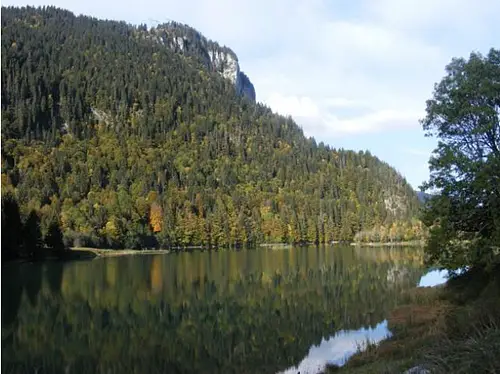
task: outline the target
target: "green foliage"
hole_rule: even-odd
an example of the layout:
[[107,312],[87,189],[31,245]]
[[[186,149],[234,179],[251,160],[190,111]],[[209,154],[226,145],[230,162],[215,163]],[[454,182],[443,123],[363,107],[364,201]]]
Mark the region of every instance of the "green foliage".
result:
[[10,193],[9,193],[2,196],[1,205],[1,229],[3,233],[1,236],[2,254],[2,258],[6,260],[17,257],[20,251],[22,243],[22,223],[18,204],[14,196]]
[[[44,258],[47,254],[50,255],[62,256],[66,247],[63,240],[63,235],[58,221],[48,205],[38,211],[33,209],[22,220],[22,215],[19,208],[18,201],[11,191],[2,194],[1,203],[2,201],[2,257],[5,261],[20,258],[33,260]],[[44,236],[43,231],[44,221],[47,226]]]
[[25,223],[22,231],[23,249],[24,254],[30,257],[35,258],[41,256],[41,252],[43,248],[43,240],[41,231],[40,218],[38,214],[35,210],[32,210],[29,215]]
[[418,220],[413,220],[410,222],[395,222],[390,226],[379,225],[367,230],[360,231],[355,235],[354,240],[359,243],[395,243],[402,242],[421,241],[426,239],[428,235],[428,231],[424,226],[422,222]]
[[49,224],[48,231],[45,237],[45,243],[48,249],[56,253],[61,253],[65,248],[63,240],[63,236],[62,232],[60,228],[59,222],[54,221]]
[[425,223],[431,227],[431,234],[427,249],[429,261],[450,269],[455,269],[469,265],[484,265],[489,263],[499,254],[500,232],[500,126],[499,122],[500,104],[500,51],[492,49],[486,57],[473,52],[468,59],[454,59],[446,68],[447,74],[435,88],[433,98],[427,102],[427,115],[422,123],[428,135],[435,136],[439,139],[438,146],[430,160],[431,177],[425,188],[439,190],[441,194],[428,200],[424,219]]
[[208,68],[196,42],[181,53],[156,41],[153,34],[164,31],[171,37],[194,31],[181,25],[171,24],[155,30],[81,16],[54,7],[34,8],[9,8],[2,8],[2,158],[2,185],[14,191],[23,212],[39,210],[44,234],[53,218],[59,219],[66,245],[120,248],[139,248],[164,246],[244,246],[260,242],[323,243],[335,240],[351,240],[358,231],[378,225],[390,226],[395,222],[409,222],[417,213],[419,203],[414,192],[401,175],[369,153],[333,149],[304,136],[299,126],[291,119],[272,113],[270,109],[239,96],[230,82]]

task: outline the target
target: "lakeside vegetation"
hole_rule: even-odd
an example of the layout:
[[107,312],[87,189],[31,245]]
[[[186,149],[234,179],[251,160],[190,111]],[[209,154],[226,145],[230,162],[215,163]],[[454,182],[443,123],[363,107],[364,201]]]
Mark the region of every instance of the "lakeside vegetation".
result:
[[354,237],[354,242],[361,245],[380,244],[388,245],[397,244],[423,242],[428,236],[428,230],[422,222],[416,218],[408,222],[394,222],[391,226],[377,225],[367,230],[363,230],[357,233]]
[[341,368],[329,367],[328,373],[362,374],[375,373],[401,373],[410,368],[417,366],[434,374],[459,373],[496,373],[500,371],[500,298],[500,267],[497,266],[492,272],[472,271],[456,278],[452,278],[443,286],[412,289],[406,292],[402,305],[394,309],[389,315],[388,324],[393,336],[377,345],[369,345],[367,349],[355,355]]
[[437,137],[440,141],[430,160],[431,177],[425,189],[439,191],[426,199],[423,222],[430,228],[425,247],[426,263],[450,271],[452,277],[443,287],[418,289],[408,292],[405,304],[393,310],[389,318],[389,327],[393,333],[391,338],[356,355],[342,368],[329,367],[329,371],[352,374],[373,373],[400,373],[412,367],[432,373],[500,373],[500,250],[500,50],[491,49],[486,57],[473,52],[468,59],[456,58],[445,68],[447,74],[435,88],[433,98],[427,102],[427,116],[421,121],[428,135]]
[[473,52],[469,59],[455,58],[446,68],[447,74],[435,88],[433,98],[427,102],[427,116],[421,121],[427,135],[437,137],[439,142],[429,161],[431,173],[430,179],[423,187],[428,190],[438,190],[438,194],[427,200],[423,218],[424,223],[431,229],[426,251],[430,262],[451,270],[469,267],[489,268],[498,263],[500,252],[500,80],[500,50],[491,49],[486,57]]
[[2,193],[1,208],[1,225],[3,234],[1,238],[2,252],[2,261],[7,261],[15,259],[38,259],[50,257],[54,257],[63,258],[67,253],[67,249],[64,245],[63,240],[63,235],[60,229],[59,223],[57,218],[53,216],[47,218],[42,222],[37,212],[33,210],[29,213],[26,219],[22,221],[19,207],[16,200],[12,194],[6,193]]

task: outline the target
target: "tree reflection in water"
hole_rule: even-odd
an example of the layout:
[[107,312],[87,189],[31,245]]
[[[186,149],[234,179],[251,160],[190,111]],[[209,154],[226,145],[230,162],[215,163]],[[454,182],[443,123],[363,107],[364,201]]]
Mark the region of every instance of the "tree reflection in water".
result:
[[87,262],[22,264],[11,264],[2,268],[2,371],[24,372],[37,367],[39,373],[74,372],[78,373],[97,372],[116,373],[133,372],[192,373],[200,372],[241,373],[273,373],[298,365],[308,353],[311,347],[340,331],[376,327],[397,303],[403,290],[415,286],[423,271],[420,251],[415,248],[356,248],[338,246],[324,247],[193,252],[176,254],[106,258]]

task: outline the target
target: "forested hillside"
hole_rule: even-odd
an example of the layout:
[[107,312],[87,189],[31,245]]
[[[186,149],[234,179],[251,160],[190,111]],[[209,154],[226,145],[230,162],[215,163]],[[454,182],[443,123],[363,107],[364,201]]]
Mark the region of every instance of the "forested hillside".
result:
[[[127,248],[182,246],[192,245],[227,246],[269,242],[325,242],[335,240],[351,240],[357,232],[384,225],[390,227],[395,222],[410,222],[420,205],[415,192],[395,170],[369,153],[333,149],[306,137],[294,120],[273,113],[270,109],[241,94],[233,82],[207,66],[204,57],[180,52],[150,37],[153,32],[145,27],[81,16],[56,8],[2,8],[2,80],[1,84],[2,134],[2,195],[9,194],[19,203],[22,218],[34,212],[41,218],[42,235],[46,234],[51,222],[59,222],[67,245]],[[419,233],[407,224],[403,238],[412,239]],[[192,30],[175,24],[168,24],[168,29]],[[2,209],[2,225],[10,219]]]

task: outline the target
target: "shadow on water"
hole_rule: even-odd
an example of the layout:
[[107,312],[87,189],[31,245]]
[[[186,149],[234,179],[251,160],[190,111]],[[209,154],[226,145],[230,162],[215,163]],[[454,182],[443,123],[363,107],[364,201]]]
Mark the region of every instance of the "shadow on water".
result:
[[45,277],[51,291],[55,294],[60,294],[61,290],[61,286],[63,278],[64,263],[60,261],[56,261],[49,265],[51,266],[46,266],[45,273]]
[[108,258],[85,262],[50,262],[31,264],[12,264],[6,273],[2,268],[2,371],[21,372],[37,367],[40,373],[74,372],[79,373],[93,372],[244,373],[273,373],[298,366],[308,354],[332,363],[337,355],[344,357],[352,347],[346,344],[358,329],[379,336],[381,331],[380,323],[397,303],[403,290],[416,286],[423,271],[420,254],[416,248],[355,248],[338,246],[332,247],[290,248],[231,251],[210,251]]
[[[1,298],[2,304],[1,319],[2,317],[2,328],[10,326],[15,320],[20,306],[23,293],[23,283],[19,266],[2,266],[1,272],[2,286]],[[2,341],[3,339],[3,330],[2,332]]]
[[42,278],[43,268],[39,264],[33,263],[27,263],[21,269],[21,278],[22,276],[25,292],[32,307],[37,307],[37,298],[42,286]]

